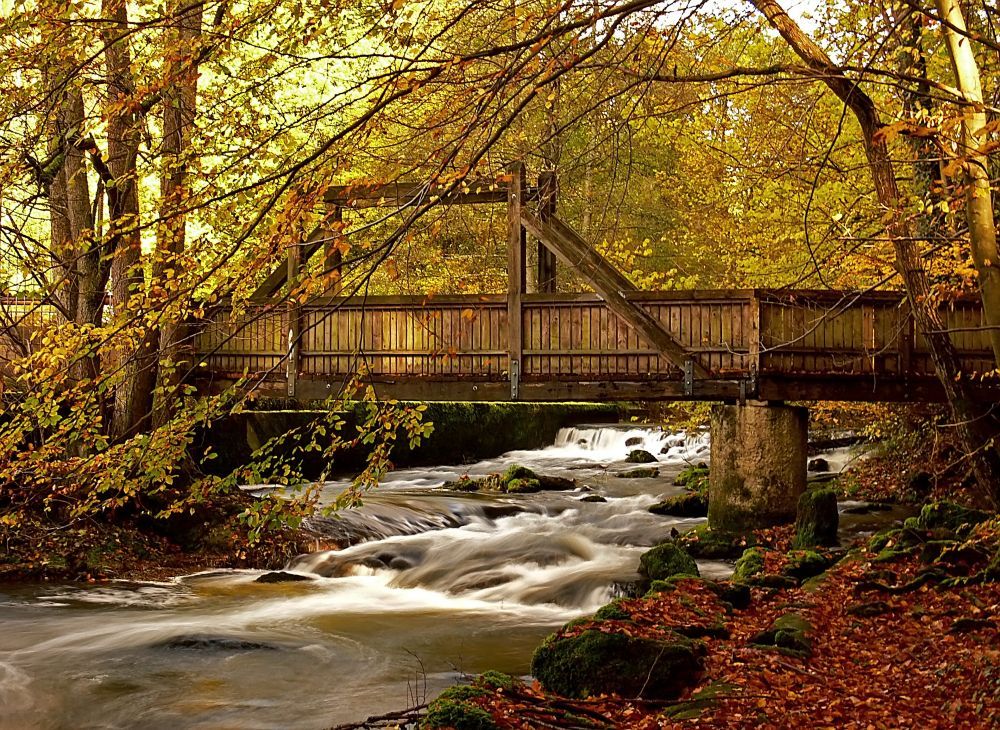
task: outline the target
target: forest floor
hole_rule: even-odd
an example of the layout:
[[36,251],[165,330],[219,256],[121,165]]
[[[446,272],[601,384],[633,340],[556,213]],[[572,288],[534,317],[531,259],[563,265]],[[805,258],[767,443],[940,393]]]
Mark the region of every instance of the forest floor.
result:
[[[788,574],[792,526],[763,531],[756,535],[765,552],[764,580],[752,581],[749,604],[739,609],[723,601],[707,580],[680,577],[660,592],[615,603],[624,619],[595,618],[565,626],[556,636],[575,637],[588,630],[661,640],[668,636],[697,636],[705,650],[700,674],[690,678],[681,696],[665,701],[636,700],[609,695],[573,699],[552,694],[539,683],[478,681],[455,697],[469,709],[482,711],[482,727],[523,730],[539,728],[897,728],[1000,728],[1000,517],[951,531],[928,525],[843,547],[831,568],[809,580],[781,582]],[[918,449],[908,453],[884,453],[859,462],[833,485],[846,499],[919,504],[943,497],[971,505],[977,502],[968,480],[949,455]],[[806,630],[792,650],[758,643],[777,619],[790,613],[803,620]],[[446,699],[430,706],[431,715],[461,717],[461,707]]]

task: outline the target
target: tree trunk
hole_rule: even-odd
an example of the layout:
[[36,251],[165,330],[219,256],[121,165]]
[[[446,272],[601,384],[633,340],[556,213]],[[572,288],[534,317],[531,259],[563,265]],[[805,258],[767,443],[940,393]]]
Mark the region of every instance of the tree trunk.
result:
[[[141,258],[141,238],[139,228],[139,211],[137,156],[141,138],[137,116],[134,110],[135,90],[127,32],[128,18],[125,0],[103,0],[102,16],[111,22],[102,35],[106,45],[105,62],[108,85],[108,165],[114,185],[114,203],[111,207],[109,239],[115,241],[111,267],[112,301],[116,320],[123,325],[141,321],[141,313],[133,311],[138,297],[142,293],[144,281]],[[116,386],[111,432],[115,439],[124,439],[139,430],[149,413],[154,382],[148,340],[142,327],[138,325],[138,341],[133,347],[123,343],[119,350],[121,379]]]
[[959,3],[955,0],[935,0],[939,15],[949,23],[942,28],[951,61],[957,87],[971,105],[962,111],[960,153],[964,163],[966,203],[966,213],[972,255],[978,275],[985,321],[989,328],[995,362],[1000,365],[1000,254],[998,250],[989,171],[989,156],[981,151],[989,139],[986,130],[987,119],[983,105],[983,94],[978,66],[966,30],[965,20]]
[[821,78],[855,115],[861,128],[865,150],[878,200],[888,217],[887,234],[893,242],[897,269],[901,275],[917,329],[926,339],[934,366],[954,416],[955,426],[966,447],[980,488],[1000,507],[1000,456],[992,443],[998,428],[989,406],[978,401],[958,377],[961,370],[958,356],[932,298],[919,247],[909,230],[886,141],[878,132],[882,126],[874,102],[834,64],[824,51],[806,35],[775,0],[750,0],[802,60],[810,67],[820,72]]
[[[172,11],[177,14],[175,28],[168,41],[178,50],[167,70],[167,86],[164,92],[163,111],[163,138],[161,148],[161,223],[157,231],[157,255],[154,261],[153,280],[168,297],[180,299],[190,296],[184,291],[180,257],[185,248],[186,222],[183,208],[187,200],[187,170],[191,131],[196,113],[198,73],[197,54],[203,19],[202,4],[188,5],[178,1]],[[173,416],[178,397],[178,389],[189,362],[185,359],[185,328],[182,320],[184,310],[179,301],[162,303],[167,313],[159,330],[152,338],[159,346],[159,362],[153,425],[163,425]]]

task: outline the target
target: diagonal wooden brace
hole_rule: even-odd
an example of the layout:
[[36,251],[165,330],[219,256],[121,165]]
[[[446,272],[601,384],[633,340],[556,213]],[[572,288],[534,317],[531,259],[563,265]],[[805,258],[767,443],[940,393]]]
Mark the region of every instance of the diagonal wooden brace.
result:
[[574,269],[584,276],[613,312],[620,317],[644,339],[683,372],[689,369],[695,378],[708,379],[713,374],[664,329],[660,322],[642,308],[627,298],[628,293],[637,291],[634,285],[592,247],[575,231],[555,216],[544,220],[521,208],[521,222],[526,230],[545,244],[566,265]]

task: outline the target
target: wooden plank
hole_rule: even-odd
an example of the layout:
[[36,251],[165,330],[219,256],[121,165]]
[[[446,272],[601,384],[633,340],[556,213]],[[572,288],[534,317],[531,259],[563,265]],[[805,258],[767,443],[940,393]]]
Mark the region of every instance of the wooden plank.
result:
[[510,380],[510,400],[518,400],[518,384],[522,362],[523,334],[522,297],[526,288],[526,232],[522,222],[523,213],[522,209],[525,173],[523,163],[515,162],[509,166],[510,181],[507,188],[508,220],[508,265],[507,269],[508,283],[507,305],[508,327],[508,369]]
[[[556,291],[556,254],[545,245],[543,241],[539,241],[537,249],[537,290],[541,293],[552,293]],[[557,179],[554,172],[544,172],[540,175],[538,184],[539,198],[539,217],[543,220],[549,220],[556,213],[557,185]]]
[[583,274],[612,310],[628,323],[636,332],[673,363],[682,369],[690,359],[694,375],[699,378],[709,378],[710,372],[687,351],[644,310],[625,297],[625,292],[635,290],[634,285],[607,262],[578,234],[554,216],[545,222],[524,210],[520,214],[520,220],[531,233],[544,241],[565,263]]

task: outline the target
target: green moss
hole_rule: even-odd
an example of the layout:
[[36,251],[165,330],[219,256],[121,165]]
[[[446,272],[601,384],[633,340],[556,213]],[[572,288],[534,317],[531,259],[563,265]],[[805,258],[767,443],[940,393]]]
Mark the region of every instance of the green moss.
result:
[[481,686],[467,685],[455,685],[446,689],[440,694],[438,699],[444,700],[463,701],[483,697],[488,694],[487,690]]
[[497,727],[490,714],[481,708],[470,702],[439,697],[429,705],[427,713],[420,723],[420,728],[428,730],[451,728],[455,730],[493,730]]
[[765,570],[765,551],[761,548],[754,547],[747,549],[736,563],[735,569],[732,577],[732,581],[738,583],[745,583]]
[[661,700],[675,698],[698,681],[701,671],[701,660],[705,653],[704,644],[679,637],[675,640],[667,641],[628,636],[591,629],[571,638],[556,635],[548,638],[536,651],[532,661],[532,673],[547,690],[567,697],[582,698],[597,694],[611,693],[626,697]]
[[632,617],[630,613],[622,607],[623,599],[616,599],[603,606],[593,615],[596,620],[631,620]]
[[868,543],[868,550],[877,553],[886,547],[888,543],[892,542],[898,539],[901,531],[899,528],[888,528],[877,533],[871,537]]
[[491,690],[501,690],[509,692],[516,690],[524,684],[519,679],[495,670],[489,670],[477,676],[474,681],[475,685]]
[[957,504],[943,501],[925,505],[921,510],[918,520],[919,526],[924,529],[944,529],[963,534],[967,533],[971,527],[990,519],[990,514],[984,511],[965,507]]
[[675,485],[684,487],[700,494],[707,494],[709,478],[709,471],[707,467],[701,466],[690,466],[680,472],[674,481]]
[[676,591],[677,587],[672,581],[666,580],[655,580],[650,583],[649,588],[643,596],[645,598],[652,598],[664,593],[670,593]]
[[504,491],[511,494],[530,493],[535,493],[541,491],[542,487],[540,481],[535,478],[516,478],[507,482],[506,486]]
[[752,535],[744,535],[734,532],[710,528],[707,523],[696,527],[681,536],[678,541],[692,557],[707,559],[737,559],[747,547],[753,546],[755,540]]
[[515,480],[538,480],[537,474],[529,468],[516,464],[511,464],[502,475],[502,482],[509,483]]
[[789,560],[783,571],[785,575],[801,580],[821,574],[829,568],[833,560],[813,550],[793,550],[788,553]]
[[708,510],[708,499],[702,495],[694,493],[687,493],[671,497],[649,507],[648,511],[654,514],[681,517],[706,517]]
[[811,635],[813,631],[812,625],[801,615],[794,613],[787,613],[775,620],[768,629],[752,638],[750,643],[757,646],[772,647],[792,656],[803,657],[809,656],[812,651]]
[[804,548],[836,545],[838,541],[837,534],[839,526],[839,517],[836,492],[828,487],[806,491],[798,500],[795,528],[796,532],[793,544],[794,548]]
[[614,475],[618,478],[632,479],[639,478],[654,478],[658,477],[660,472],[658,468],[639,468],[623,472],[619,472]]
[[674,542],[668,541],[652,548],[641,556],[639,571],[649,581],[666,579],[677,574],[686,573],[698,576],[699,572],[694,559],[682,548]]

